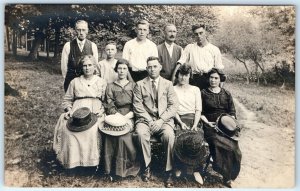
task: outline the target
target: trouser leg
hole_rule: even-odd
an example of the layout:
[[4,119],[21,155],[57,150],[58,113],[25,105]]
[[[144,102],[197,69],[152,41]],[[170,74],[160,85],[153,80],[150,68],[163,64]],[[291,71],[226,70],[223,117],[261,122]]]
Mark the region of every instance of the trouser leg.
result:
[[138,123],[136,126],[136,128],[134,138],[136,139],[137,147],[139,154],[143,156],[141,157],[145,165],[147,168],[151,161],[151,151],[150,138],[151,136],[149,127],[146,124],[142,123]]

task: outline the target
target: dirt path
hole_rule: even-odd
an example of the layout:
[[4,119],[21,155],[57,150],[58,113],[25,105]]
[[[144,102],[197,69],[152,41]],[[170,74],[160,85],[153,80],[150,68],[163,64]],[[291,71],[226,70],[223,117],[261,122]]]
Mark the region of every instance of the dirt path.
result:
[[254,113],[246,109],[245,106],[235,99],[235,103],[239,117],[239,121],[242,128],[239,144],[243,155],[241,169],[239,176],[233,183],[233,187],[240,188],[290,188],[294,186],[295,182],[295,157],[294,134],[294,129],[272,127],[258,122]]

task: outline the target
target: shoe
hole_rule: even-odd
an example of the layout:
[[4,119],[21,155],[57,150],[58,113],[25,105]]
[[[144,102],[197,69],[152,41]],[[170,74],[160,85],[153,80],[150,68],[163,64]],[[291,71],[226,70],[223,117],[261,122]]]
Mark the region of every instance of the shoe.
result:
[[223,180],[223,184],[227,187],[230,188],[232,188],[231,184],[231,180]]
[[177,178],[179,178],[180,177],[182,172],[180,171],[182,170],[177,169],[175,172],[176,179]]
[[150,178],[150,167],[148,167],[150,166],[146,167],[142,175],[142,180],[145,182],[149,182]]
[[165,182],[165,187],[168,188],[172,188],[173,187],[173,183],[172,174],[173,173],[167,172]]
[[203,179],[200,173],[199,172],[195,172],[193,173],[195,181],[197,182],[201,185],[203,185]]

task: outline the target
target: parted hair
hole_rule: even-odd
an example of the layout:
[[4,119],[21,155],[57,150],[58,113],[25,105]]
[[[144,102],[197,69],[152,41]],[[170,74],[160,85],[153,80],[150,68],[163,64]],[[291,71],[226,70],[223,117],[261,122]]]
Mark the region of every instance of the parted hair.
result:
[[137,28],[139,24],[147,25],[149,28],[150,25],[148,21],[143,19],[142,20],[138,20],[136,23],[136,26]]
[[154,56],[151,56],[147,58],[147,65],[149,61],[157,60],[160,64],[160,59],[159,58]]
[[206,25],[202,23],[200,24],[194,25],[192,26],[192,30],[193,32],[198,29],[200,28],[204,28],[206,31]]
[[129,67],[129,62],[125,59],[121,59],[123,58],[119,59],[118,58],[118,62],[117,60],[114,70],[116,73],[118,68],[118,67],[120,64],[124,64],[127,65],[128,69]]
[[190,74],[190,78],[192,75],[192,70],[191,66],[187,65],[188,64],[184,64],[180,66],[176,72],[175,77],[178,78],[179,74],[179,73],[183,75],[185,75]]
[[210,77],[210,76],[215,73],[219,74],[220,78],[220,82],[225,82],[226,80],[226,76],[222,70],[221,69],[213,68],[209,71],[208,70],[207,77],[208,81]]
[[92,55],[86,55],[82,56],[79,60],[78,63],[81,68],[83,67],[83,63],[89,60],[91,60],[94,66],[96,66],[97,62],[94,56]]
[[81,23],[85,23],[88,27],[88,22],[84,20],[78,20],[77,22],[76,20],[75,27],[76,29],[77,24]]

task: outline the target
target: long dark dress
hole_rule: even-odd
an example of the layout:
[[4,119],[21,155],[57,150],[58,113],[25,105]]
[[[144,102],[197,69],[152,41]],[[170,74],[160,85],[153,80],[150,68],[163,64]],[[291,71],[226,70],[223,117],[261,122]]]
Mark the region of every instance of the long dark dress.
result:
[[[212,155],[213,159],[213,169],[218,172],[223,176],[225,180],[233,180],[239,175],[241,159],[242,155],[238,145],[238,142],[228,138],[219,134],[212,128],[205,125],[203,127],[204,132],[204,136],[209,145],[210,154]],[[212,93],[209,89],[205,89],[201,91],[202,103],[203,108],[202,113],[210,122],[216,122],[217,118],[223,113],[226,113],[233,116],[236,116],[235,108],[231,94],[225,89],[221,88],[221,91],[218,93]]]
[[[121,136],[111,136],[106,134],[103,136],[104,140],[104,159],[105,173],[122,177],[131,176],[135,176],[138,174],[140,167],[138,160],[136,160],[136,150],[132,140],[132,132],[131,132]],[[118,112],[124,115],[132,111],[133,91],[134,85],[131,81],[123,87],[116,82],[108,84],[106,93],[107,101],[107,114],[114,114]],[[132,128],[133,126],[133,120],[132,122]]]

